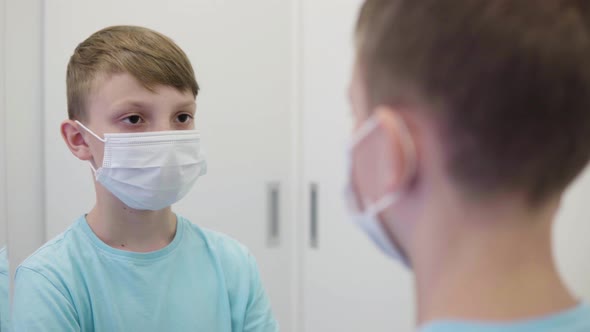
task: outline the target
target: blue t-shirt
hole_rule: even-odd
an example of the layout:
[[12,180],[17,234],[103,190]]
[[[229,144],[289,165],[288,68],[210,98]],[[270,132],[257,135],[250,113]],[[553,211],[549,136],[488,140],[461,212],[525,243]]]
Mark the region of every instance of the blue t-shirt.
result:
[[173,241],[163,249],[147,253],[140,253],[118,250],[107,245],[94,234],[84,217],[80,217],[70,228],[43,246],[21,264],[16,271],[12,321],[13,332],[30,331],[110,331],[180,331],[205,331],[209,332],[242,331],[278,331],[278,325],[272,314],[270,304],[262,286],[254,258],[243,245],[225,235],[200,228],[181,217],[177,217],[177,229]]
[[9,288],[9,269],[7,256],[6,247],[2,247],[0,250],[0,332],[8,331],[9,313],[9,296],[8,292]]
[[420,329],[419,332],[590,332],[590,307],[586,304],[581,304],[575,308],[559,313],[535,319],[519,321],[507,323],[490,323],[478,322],[456,321],[438,321],[430,323]]

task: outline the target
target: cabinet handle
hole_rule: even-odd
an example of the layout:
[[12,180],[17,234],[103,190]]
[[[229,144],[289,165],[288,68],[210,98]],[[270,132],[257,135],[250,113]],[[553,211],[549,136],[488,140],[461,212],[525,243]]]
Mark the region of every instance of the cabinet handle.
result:
[[278,247],[280,244],[280,187],[279,183],[269,183],[267,186],[267,208],[268,206],[267,215],[267,243],[269,247]]
[[318,215],[319,211],[318,200],[319,200],[318,185],[317,183],[311,183],[310,186],[310,235],[309,233],[310,241],[310,248],[319,248],[318,229]]

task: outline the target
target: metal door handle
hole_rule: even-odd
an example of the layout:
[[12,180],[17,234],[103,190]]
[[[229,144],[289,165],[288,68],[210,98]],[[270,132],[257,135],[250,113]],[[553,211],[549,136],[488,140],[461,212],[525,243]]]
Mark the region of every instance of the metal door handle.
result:
[[318,229],[318,225],[319,219],[318,221],[319,206],[318,202],[319,198],[318,185],[317,183],[311,183],[310,186],[310,235],[309,233],[310,241],[310,248],[319,248]]
[[268,206],[267,215],[267,243],[269,247],[276,247],[280,245],[280,187],[279,183],[275,182],[276,183],[269,183],[267,186],[267,208]]

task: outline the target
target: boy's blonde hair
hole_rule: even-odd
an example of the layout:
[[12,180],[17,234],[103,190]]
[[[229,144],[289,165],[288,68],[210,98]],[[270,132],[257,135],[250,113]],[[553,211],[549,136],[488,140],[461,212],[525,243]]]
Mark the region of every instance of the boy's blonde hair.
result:
[[169,38],[155,31],[146,28],[134,26],[112,26],[101,30],[93,34],[87,39],[77,46],[68,64],[66,81],[67,85],[68,115],[70,119],[85,120],[87,116],[86,111],[86,102],[98,76],[120,73],[128,73],[135,77],[143,86],[150,90],[157,85],[171,86],[181,91],[191,91],[196,98],[199,90],[191,64],[185,53]]

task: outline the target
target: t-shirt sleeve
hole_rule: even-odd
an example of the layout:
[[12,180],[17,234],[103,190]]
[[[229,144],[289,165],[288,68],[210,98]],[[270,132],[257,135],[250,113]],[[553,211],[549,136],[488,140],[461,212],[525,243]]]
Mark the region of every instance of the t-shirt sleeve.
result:
[[15,279],[15,285],[12,312],[12,332],[44,331],[58,331],[62,332],[81,331],[77,318],[76,310],[72,304],[60,290],[48,279],[40,273],[34,270],[22,266],[18,268]]
[[263,288],[259,274],[258,267],[254,257],[248,254],[250,274],[250,291],[244,321],[244,332],[272,332],[279,331],[278,324],[272,313],[270,302]]
[[[7,274],[0,270],[0,331],[8,331],[9,323],[9,301],[8,286],[9,278]],[[0,260],[0,264],[2,263]]]

